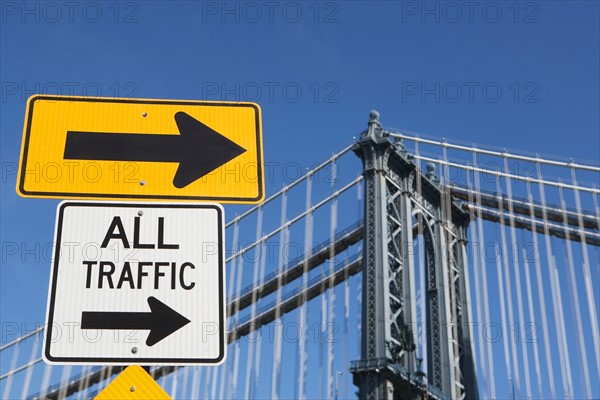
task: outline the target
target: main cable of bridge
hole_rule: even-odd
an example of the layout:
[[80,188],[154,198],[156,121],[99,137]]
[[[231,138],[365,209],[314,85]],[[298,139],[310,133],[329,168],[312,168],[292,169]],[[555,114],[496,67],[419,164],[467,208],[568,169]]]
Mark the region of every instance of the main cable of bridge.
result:
[[412,131],[412,135],[407,135],[401,132],[411,132],[404,130],[397,130],[394,132],[395,128],[391,128],[390,137],[439,146],[443,148],[448,148],[466,151],[471,153],[475,153],[495,156],[505,158],[551,165],[554,166],[585,170],[595,172],[600,172],[600,166],[576,163],[572,161],[567,162],[540,157],[538,156],[534,157],[510,153],[506,151],[498,151],[477,147],[474,143],[472,147],[452,143],[445,140],[438,140],[426,139],[422,137],[423,135]]

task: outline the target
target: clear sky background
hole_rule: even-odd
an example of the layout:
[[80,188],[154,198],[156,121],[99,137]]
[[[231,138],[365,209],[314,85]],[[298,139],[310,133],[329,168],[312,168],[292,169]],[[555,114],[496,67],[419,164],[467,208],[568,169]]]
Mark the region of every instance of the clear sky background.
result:
[[[294,162],[305,169],[349,144],[366,126],[370,109],[378,109],[384,126],[406,129],[468,143],[477,143],[592,162],[600,161],[600,4],[596,1],[475,2],[470,6],[460,2],[414,2],[410,1],[262,2],[128,1],[77,2],[70,6],[60,2],[0,2],[0,95],[1,227],[0,312],[3,325],[2,344],[16,337],[4,335],[5,322],[15,322],[29,330],[44,322],[50,257],[57,200],[19,198],[14,190],[27,97],[36,93],[173,99],[255,101],[262,107],[265,160],[274,164]],[[292,178],[279,167],[267,176],[266,191],[269,196]],[[10,242],[20,246],[17,254],[6,253]],[[226,206],[227,215],[244,207]]]

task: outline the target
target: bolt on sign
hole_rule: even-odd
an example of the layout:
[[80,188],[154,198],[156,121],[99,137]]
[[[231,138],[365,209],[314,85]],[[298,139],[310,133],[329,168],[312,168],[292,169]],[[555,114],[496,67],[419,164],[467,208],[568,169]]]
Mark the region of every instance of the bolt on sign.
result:
[[215,204],[81,202],[63,201],[57,208],[55,239],[56,245],[50,279],[43,357],[48,364],[160,365],[219,364],[223,362],[226,350],[225,333],[224,215],[222,206]]
[[256,103],[103,98],[44,95],[34,95],[28,99],[16,191],[24,197],[95,199],[191,200],[212,201],[224,203],[260,203],[264,197],[264,168],[262,144],[261,109]]

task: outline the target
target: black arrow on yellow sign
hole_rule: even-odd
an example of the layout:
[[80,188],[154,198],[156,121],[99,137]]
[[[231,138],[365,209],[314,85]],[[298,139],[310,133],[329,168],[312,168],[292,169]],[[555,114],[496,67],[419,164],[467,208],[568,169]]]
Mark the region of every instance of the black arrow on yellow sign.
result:
[[82,312],[81,329],[122,330],[151,330],[146,341],[146,346],[152,346],[189,323],[192,322],[180,314],[154,297],[149,297],[147,299],[151,312]]
[[150,134],[68,131],[63,159],[118,161],[160,162],[175,162],[180,164],[173,179],[173,185],[177,188],[183,188],[245,152],[245,149],[184,112],[176,112],[175,119],[180,135],[166,134]]

